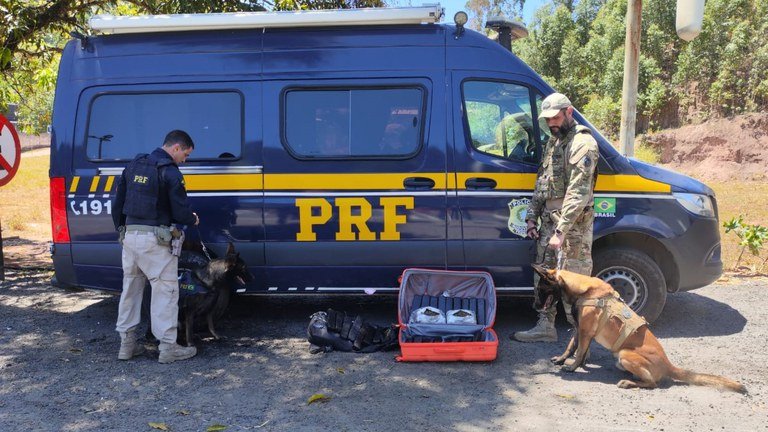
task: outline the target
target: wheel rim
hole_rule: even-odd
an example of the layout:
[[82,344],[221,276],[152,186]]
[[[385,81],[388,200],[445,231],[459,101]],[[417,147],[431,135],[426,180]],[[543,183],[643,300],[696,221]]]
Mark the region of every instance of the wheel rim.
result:
[[646,304],[648,296],[646,283],[642,277],[636,272],[624,267],[610,267],[601,271],[597,276],[599,278],[610,284],[620,295],[627,305],[635,311],[639,311]]

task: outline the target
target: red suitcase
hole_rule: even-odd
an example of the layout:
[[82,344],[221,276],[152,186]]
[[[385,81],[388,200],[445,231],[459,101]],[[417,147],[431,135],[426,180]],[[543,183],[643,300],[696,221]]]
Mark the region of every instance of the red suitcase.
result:
[[[399,338],[401,356],[397,357],[397,361],[488,361],[496,359],[498,346],[498,337],[492,328],[494,323],[496,311],[496,298],[495,287],[489,273],[477,271],[454,271],[415,269],[405,269],[401,279],[398,306]],[[447,315],[449,311],[453,313],[459,309],[473,311],[477,324],[458,324],[409,322],[413,311],[427,306],[438,309]]]

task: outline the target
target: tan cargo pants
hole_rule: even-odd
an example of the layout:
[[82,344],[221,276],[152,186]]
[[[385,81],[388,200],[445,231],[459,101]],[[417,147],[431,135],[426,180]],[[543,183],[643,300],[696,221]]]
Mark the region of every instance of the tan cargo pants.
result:
[[158,244],[156,235],[151,232],[127,231],[123,240],[122,265],[124,273],[122,291],[119,304],[116,330],[121,333],[134,329],[140,323],[143,294],[145,284],[148,279],[152,290],[150,310],[152,333],[162,343],[175,344],[177,339],[179,289],[178,284],[178,258],[172,255],[168,246]]

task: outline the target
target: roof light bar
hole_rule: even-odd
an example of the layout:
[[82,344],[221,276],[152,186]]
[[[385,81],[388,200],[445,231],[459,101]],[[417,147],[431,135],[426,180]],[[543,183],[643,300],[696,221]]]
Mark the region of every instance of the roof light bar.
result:
[[340,10],[328,10],[264,12],[158,15],[130,16],[97,15],[90,18],[89,24],[92,29],[107,34],[188,31],[257,28],[303,27],[413,24],[437,23],[442,15],[442,9],[438,3],[419,7],[346,9]]

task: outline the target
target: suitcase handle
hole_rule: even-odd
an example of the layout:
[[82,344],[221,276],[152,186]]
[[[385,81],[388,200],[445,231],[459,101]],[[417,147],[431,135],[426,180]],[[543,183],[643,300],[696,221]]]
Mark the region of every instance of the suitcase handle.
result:
[[465,352],[465,348],[461,347],[436,347],[435,349],[434,347],[434,352],[439,353],[463,353]]

